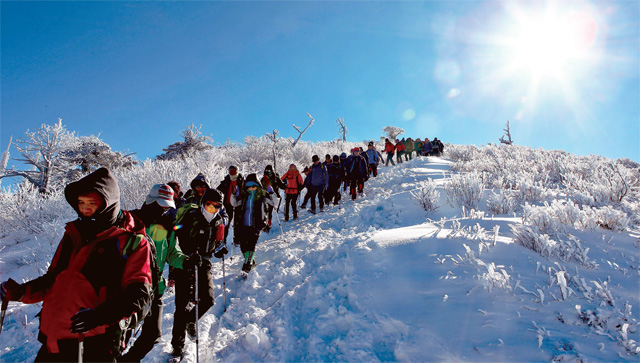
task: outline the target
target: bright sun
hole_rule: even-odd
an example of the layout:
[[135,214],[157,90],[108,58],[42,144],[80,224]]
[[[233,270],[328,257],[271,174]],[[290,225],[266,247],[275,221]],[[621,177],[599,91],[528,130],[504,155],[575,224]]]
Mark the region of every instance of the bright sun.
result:
[[541,76],[552,75],[558,77],[569,72],[574,65],[586,59],[589,55],[589,51],[595,41],[597,29],[597,22],[586,12],[568,12],[560,14],[556,11],[547,10],[546,14],[520,16],[518,22],[509,33],[510,62],[514,68],[528,68],[534,75]]

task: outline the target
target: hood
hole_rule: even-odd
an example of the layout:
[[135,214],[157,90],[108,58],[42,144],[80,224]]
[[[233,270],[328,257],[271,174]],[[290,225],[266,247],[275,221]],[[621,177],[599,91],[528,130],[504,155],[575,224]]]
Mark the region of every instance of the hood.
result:
[[94,191],[97,192],[102,198],[105,204],[90,220],[97,222],[97,227],[107,227],[115,225],[120,211],[120,194],[118,185],[116,180],[112,173],[106,168],[100,168],[94,172],[75,182],[68,184],[65,190],[65,196],[67,201],[78,214],[82,221],[83,218],[78,209],[78,196]]
[[256,186],[260,187],[260,182],[259,182],[256,174],[254,173],[252,173],[247,176],[245,180],[245,186],[247,187],[249,183],[255,183]]
[[222,204],[223,202],[223,195],[216,189],[207,189],[204,194],[201,200],[201,205],[204,205],[206,201],[211,201],[216,202]]
[[204,174],[200,173],[190,182],[191,189],[195,191],[195,186],[194,184],[198,182],[204,183],[207,187],[208,190],[210,188],[209,183],[208,183]]

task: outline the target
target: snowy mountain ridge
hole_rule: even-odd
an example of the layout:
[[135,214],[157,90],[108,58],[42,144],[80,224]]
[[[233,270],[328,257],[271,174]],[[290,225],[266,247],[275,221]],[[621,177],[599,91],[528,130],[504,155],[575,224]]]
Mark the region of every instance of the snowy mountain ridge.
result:
[[[339,206],[327,206],[324,212],[314,215],[302,210],[298,220],[278,226],[262,236],[256,251],[257,266],[246,281],[236,278],[241,266],[239,249],[232,249],[226,260],[227,311],[223,313],[222,262],[214,263],[216,303],[200,322],[200,360],[209,362],[226,361],[480,361],[637,361],[639,352],[640,250],[637,229],[601,229],[595,221],[586,228],[549,217],[566,206],[547,205],[545,228],[563,228],[565,238],[542,233],[541,215],[535,215],[534,206],[494,216],[495,191],[481,188],[477,208],[463,208],[451,203],[451,180],[473,173],[452,171],[456,164],[444,158],[425,157],[384,169],[366,184],[364,196],[353,202],[344,197]],[[36,342],[38,308],[11,302],[0,339],[0,359],[4,362],[33,360],[40,345]],[[37,276],[37,266],[48,263],[52,252],[41,249],[36,237],[15,233],[0,239],[0,261],[4,278],[29,279]],[[164,362],[169,354],[175,295],[169,291],[164,297],[163,341],[155,346],[144,362]],[[437,208],[427,214],[415,198],[421,190],[432,190]],[[195,362],[195,343],[188,343],[186,361]],[[32,264],[25,254],[36,259]]]

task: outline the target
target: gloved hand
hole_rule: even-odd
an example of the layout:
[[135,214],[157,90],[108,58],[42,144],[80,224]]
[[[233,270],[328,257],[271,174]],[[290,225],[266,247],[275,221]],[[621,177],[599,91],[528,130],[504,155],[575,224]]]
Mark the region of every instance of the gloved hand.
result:
[[215,249],[214,256],[217,258],[221,258],[228,253],[228,249],[227,248],[226,243],[220,243],[220,245]]
[[105,324],[102,319],[104,314],[101,314],[97,309],[91,309],[81,308],[71,319],[71,332],[75,334],[78,333],[84,333],[89,331],[101,325]]
[[170,288],[175,286],[175,280],[171,279],[167,281],[167,287],[169,287]]
[[267,193],[271,194],[275,192],[274,191],[272,187],[273,186],[268,185],[266,189]]
[[233,189],[232,193],[237,197],[240,195],[240,191],[238,187],[236,186],[234,186]]
[[0,296],[2,300],[11,301],[19,301],[24,295],[26,291],[26,286],[19,284],[15,281],[13,279],[9,279],[0,285]]
[[186,258],[183,264],[183,268],[188,269],[192,267],[199,266],[202,264],[202,258],[199,254],[195,253]]

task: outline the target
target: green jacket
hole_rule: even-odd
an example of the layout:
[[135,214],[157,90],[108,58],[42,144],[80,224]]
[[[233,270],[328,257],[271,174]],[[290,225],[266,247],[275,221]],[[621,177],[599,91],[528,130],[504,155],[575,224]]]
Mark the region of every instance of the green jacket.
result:
[[166,263],[175,268],[183,268],[183,263],[187,257],[181,250],[177,242],[174,231],[169,231],[161,224],[151,224],[146,230],[147,235],[155,242],[157,253],[157,260],[160,278],[158,282],[157,291],[153,291],[160,296],[162,296],[166,288],[166,281],[163,275],[163,271]]
[[406,151],[407,153],[411,153],[411,152],[415,151],[415,144],[413,140],[410,139],[405,142]]

